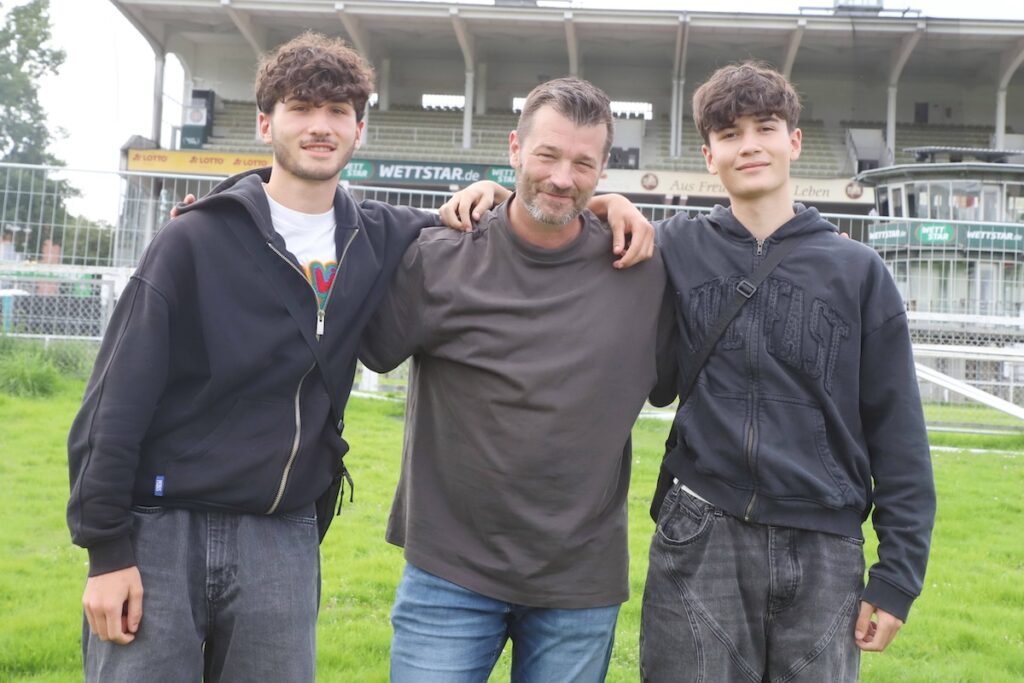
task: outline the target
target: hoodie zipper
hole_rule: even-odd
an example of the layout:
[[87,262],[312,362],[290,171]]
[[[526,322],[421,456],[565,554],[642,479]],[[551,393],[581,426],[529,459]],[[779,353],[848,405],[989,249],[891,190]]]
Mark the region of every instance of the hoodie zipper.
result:
[[[749,416],[749,422],[747,427],[744,448],[747,465],[753,486],[753,490],[744,512],[744,521],[749,522],[758,497],[758,485],[756,447],[758,434],[757,429],[759,397],[757,370],[757,353],[758,349],[757,336],[758,314],[755,301],[751,301],[750,305],[754,307],[747,333],[748,368],[751,383],[748,393],[748,399],[750,403]],[[756,257],[763,257],[765,240],[756,240],[757,244]]]
[[[294,270],[298,273],[309,286],[317,306],[316,339],[319,342],[325,331],[325,311],[331,296],[344,260],[351,245],[360,231],[357,227],[346,243],[339,258],[327,295],[321,307],[316,289],[304,273],[284,254],[268,241],[268,246]],[[295,413],[295,433],[290,454],[281,477],[277,492],[273,501],[266,514],[273,514],[280,504],[293,466],[298,453],[301,440],[301,405],[300,400],[302,386],[306,378],[317,366],[316,360],[301,378],[295,393],[294,401]]]

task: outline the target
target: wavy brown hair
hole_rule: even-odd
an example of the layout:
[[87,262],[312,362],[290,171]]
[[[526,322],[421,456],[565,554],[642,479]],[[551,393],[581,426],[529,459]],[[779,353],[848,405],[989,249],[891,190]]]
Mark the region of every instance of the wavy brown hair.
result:
[[271,114],[277,102],[295,99],[319,105],[325,102],[347,102],[355,109],[357,120],[362,120],[367,102],[374,86],[372,67],[343,41],[312,32],[306,32],[264,56],[259,63],[255,84],[257,104],[260,112]]
[[733,125],[737,119],[743,116],[767,116],[776,115],[785,121],[790,132],[797,127],[802,107],[797,93],[790,82],[780,73],[766,63],[755,61],[746,61],[719,68],[694,93],[692,107],[696,127],[707,145],[711,131],[721,130]]

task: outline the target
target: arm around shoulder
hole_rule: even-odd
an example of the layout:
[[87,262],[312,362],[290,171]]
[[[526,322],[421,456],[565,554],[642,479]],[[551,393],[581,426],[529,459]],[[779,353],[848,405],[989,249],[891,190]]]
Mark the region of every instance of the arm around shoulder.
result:
[[423,340],[425,325],[425,281],[420,243],[417,239],[408,247],[384,298],[364,331],[359,354],[360,361],[368,368],[377,372],[387,372],[394,369],[418,349]]

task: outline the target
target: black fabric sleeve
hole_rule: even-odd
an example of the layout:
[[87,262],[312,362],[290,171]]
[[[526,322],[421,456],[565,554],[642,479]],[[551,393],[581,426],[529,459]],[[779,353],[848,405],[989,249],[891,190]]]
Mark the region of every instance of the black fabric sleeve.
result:
[[877,563],[871,567],[863,599],[905,621],[911,605],[922,589],[929,551],[936,504],[932,465],[914,365],[906,315],[899,313],[863,337],[861,350],[860,411],[868,448],[874,485],[874,507],[871,520],[879,542]]
[[130,535],[132,528],[130,510],[141,445],[166,382],[169,353],[170,310],[165,295],[136,275],[130,281],[119,299],[105,335],[79,412],[67,437],[71,493],[67,509],[67,521],[74,543],[89,549],[90,577],[135,565]]

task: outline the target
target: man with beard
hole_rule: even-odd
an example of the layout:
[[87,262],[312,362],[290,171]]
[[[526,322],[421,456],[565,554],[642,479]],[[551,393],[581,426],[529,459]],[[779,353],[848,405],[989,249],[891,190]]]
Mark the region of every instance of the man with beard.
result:
[[474,233],[429,228],[408,248],[388,295],[368,327],[361,358],[370,368],[385,372],[412,355],[402,471],[387,531],[388,541],[405,548],[406,565],[392,613],[391,677],[394,682],[485,682],[506,641],[511,639],[513,681],[603,681],[607,669],[619,606],[628,597],[626,497],[630,471],[630,429],[659,374],[655,363],[660,313],[668,329],[672,312],[661,308],[665,277],[660,256],[625,271],[609,267],[610,234],[586,207],[602,173],[612,141],[612,119],[607,95],[585,81],[568,78],[541,84],[527,97],[517,129],[510,134],[509,159],[517,172],[516,193],[482,217]]
[[[118,302],[69,440],[71,483],[68,521],[74,542],[89,550],[89,577],[84,593],[83,653],[87,681],[313,681],[319,584],[318,521],[314,502],[332,503],[344,472],[341,414],[352,383],[360,335],[408,245],[422,227],[436,223],[433,214],[353,199],[338,186],[339,173],[359,143],[373,74],[360,57],[338,41],[306,33],[263,59],[256,81],[260,136],[273,147],[273,167],[227,180],[210,196],[187,207],[155,237]],[[331,514],[318,518],[324,528]]]

